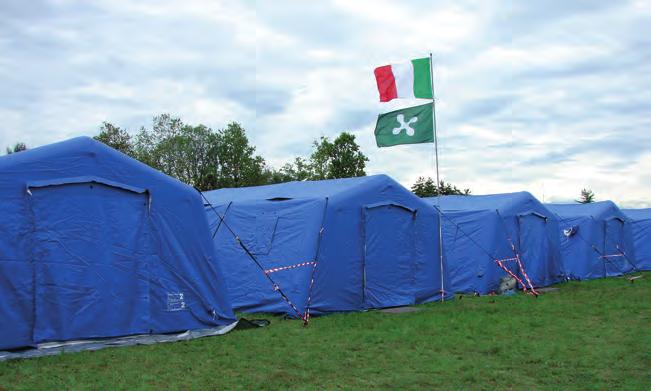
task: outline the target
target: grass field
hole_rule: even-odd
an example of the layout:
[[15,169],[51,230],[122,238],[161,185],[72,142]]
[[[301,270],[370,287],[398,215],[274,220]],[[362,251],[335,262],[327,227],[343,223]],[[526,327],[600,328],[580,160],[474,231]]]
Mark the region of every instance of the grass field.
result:
[[333,315],[315,319],[304,329],[299,322],[274,318],[268,328],[232,332],[228,335],[174,343],[111,349],[0,363],[0,389],[261,389],[520,389],[651,389],[651,272],[632,284],[622,278],[563,284],[558,291],[550,292],[536,299],[528,296],[466,298],[449,302],[423,305],[418,312],[398,314],[374,312]]

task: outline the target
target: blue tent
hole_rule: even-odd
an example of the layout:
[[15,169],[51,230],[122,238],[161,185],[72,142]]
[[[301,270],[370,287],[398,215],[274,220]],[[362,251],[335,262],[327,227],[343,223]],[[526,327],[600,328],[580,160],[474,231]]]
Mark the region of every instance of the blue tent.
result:
[[501,280],[506,276],[516,278],[520,287],[529,289],[549,285],[563,281],[563,273],[560,257],[558,232],[558,223],[554,215],[529,193],[524,192],[502,194],[467,196],[447,196],[427,198],[427,203],[442,210],[443,234],[443,248],[451,288],[454,292],[487,294],[498,290]]
[[200,195],[190,187],[89,138],[82,137],[26,151],[0,157],[0,316],[1,321],[0,350],[31,346],[48,341],[65,341],[142,334],[166,333],[231,325],[235,320],[221,273],[215,259]]
[[634,253],[630,222],[617,206],[612,201],[604,201],[585,204],[546,204],[548,208],[558,215],[560,222],[559,235],[561,239],[562,258],[568,279],[585,280],[619,275],[633,271]]
[[248,188],[214,190],[204,193],[209,202],[206,206],[218,259],[223,262],[234,308],[241,311],[282,313],[304,319],[308,313],[317,314],[397,306],[440,300],[441,276],[437,241],[431,230],[437,219],[433,209],[398,183],[384,175],[365,177],[318,181],[296,182]]
[[635,256],[635,265],[638,270],[651,270],[651,208],[644,209],[625,209],[621,211],[628,217],[631,223],[631,227],[633,236]]

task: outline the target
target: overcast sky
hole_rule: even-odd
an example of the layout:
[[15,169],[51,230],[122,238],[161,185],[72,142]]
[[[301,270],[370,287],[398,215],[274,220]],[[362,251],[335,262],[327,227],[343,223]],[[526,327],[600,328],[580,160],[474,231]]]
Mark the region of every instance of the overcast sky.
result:
[[311,140],[323,135],[333,137],[342,131],[352,131],[370,160],[367,173],[387,173],[409,187],[418,176],[433,175],[433,145],[427,144],[377,149],[373,135],[376,114],[388,108],[379,103],[372,69],[379,66],[434,54],[441,169],[442,178],[477,194],[526,190],[549,202],[575,199],[582,187],[592,188],[600,200],[611,199],[625,206],[651,206],[651,0],[622,1],[458,1],[217,1],[213,0],[143,1],[1,0],[0,5],[0,148],[22,140],[32,147],[80,135],[95,135],[100,124],[106,120],[135,132],[141,126],[150,126],[152,116],[163,112],[179,116],[187,123],[223,128],[230,120],[242,123],[259,152],[275,167],[309,152]]

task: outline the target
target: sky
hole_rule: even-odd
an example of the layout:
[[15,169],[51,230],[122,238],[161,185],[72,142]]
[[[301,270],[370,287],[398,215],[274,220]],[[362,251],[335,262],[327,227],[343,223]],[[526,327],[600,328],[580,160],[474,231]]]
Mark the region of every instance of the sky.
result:
[[598,200],[610,199],[625,207],[651,207],[651,0],[429,1],[340,0],[326,1],[95,0],[1,0],[0,5],[0,149],[20,141],[34,147],[81,135],[94,136],[104,120],[135,132],[142,126],[150,126],[153,115],[170,113],[190,124],[204,124],[218,130],[235,120],[244,126],[252,143],[269,164],[276,167],[310,153],[312,141],[322,136],[335,137],[342,131],[352,132],[368,157],[367,174],[386,173],[408,187],[420,176],[434,176],[433,144],[376,148],[373,132],[377,114],[412,102],[379,103],[373,68],[433,54],[441,179],[480,194],[526,190],[548,203],[576,200],[582,187],[593,189]]

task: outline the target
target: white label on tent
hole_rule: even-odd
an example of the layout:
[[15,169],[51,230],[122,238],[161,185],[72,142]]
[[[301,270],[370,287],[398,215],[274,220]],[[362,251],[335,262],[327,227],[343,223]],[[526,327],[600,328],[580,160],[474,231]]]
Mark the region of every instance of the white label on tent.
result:
[[167,293],[167,311],[180,311],[186,309],[186,304],[184,298],[184,293]]

